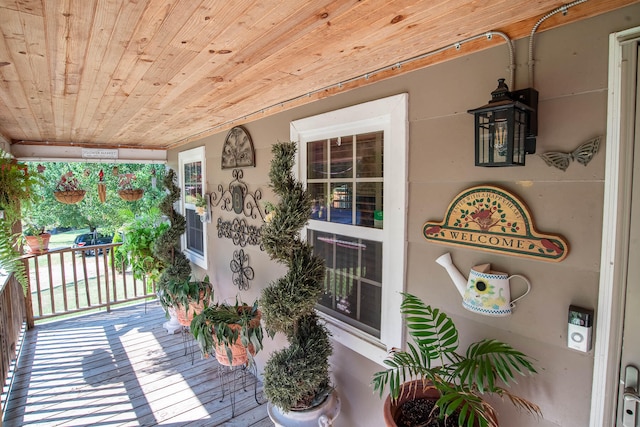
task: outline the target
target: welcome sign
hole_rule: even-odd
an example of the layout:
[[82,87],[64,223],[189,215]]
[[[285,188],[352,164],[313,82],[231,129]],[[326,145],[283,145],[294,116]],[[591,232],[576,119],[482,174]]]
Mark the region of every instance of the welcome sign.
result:
[[463,191],[456,196],[449,206],[445,219],[441,222],[429,221],[423,225],[423,235],[428,241],[456,246],[470,247],[493,252],[556,262],[563,260],[568,255],[568,244],[561,236],[538,233],[535,229],[531,216],[525,204],[513,194],[494,186],[485,185],[473,187]]

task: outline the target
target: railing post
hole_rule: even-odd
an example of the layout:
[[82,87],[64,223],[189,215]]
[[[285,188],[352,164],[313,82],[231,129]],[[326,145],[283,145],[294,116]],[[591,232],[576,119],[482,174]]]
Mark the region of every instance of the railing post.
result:
[[35,326],[32,297],[31,290],[31,277],[29,267],[29,259],[25,257],[22,261],[25,269],[27,281],[27,287],[25,297],[25,303],[26,325],[29,330],[34,328]]

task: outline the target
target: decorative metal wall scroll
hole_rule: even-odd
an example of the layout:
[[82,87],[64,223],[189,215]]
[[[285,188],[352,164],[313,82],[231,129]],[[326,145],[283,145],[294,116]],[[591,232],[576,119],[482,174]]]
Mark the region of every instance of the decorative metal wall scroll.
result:
[[236,218],[231,221],[223,221],[222,218],[218,218],[217,225],[218,233],[218,237],[230,239],[233,241],[234,245],[244,247],[248,244],[251,245],[258,245],[261,250],[264,250],[261,240],[261,232],[262,226],[258,227],[259,226],[248,225],[245,219]]
[[242,180],[243,176],[243,171],[239,169],[234,169],[232,173],[233,181],[229,184],[226,190],[221,183],[218,187],[218,191],[211,194],[211,207],[219,207],[226,211],[235,213],[253,219],[259,218],[264,221],[265,215],[262,208],[259,203],[262,196],[261,191],[257,190],[253,193],[249,193],[247,184]]
[[242,167],[255,166],[255,153],[252,140],[248,132],[241,126],[236,126],[229,131],[224,142],[222,152],[222,169],[228,169]]
[[470,188],[459,193],[450,204],[445,219],[441,222],[426,222],[423,227],[423,235],[428,241],[450,245],[476,248],[481,250],[549,261],[561,261],[568,255],[568,244],[561,236],[539,233],[535,230],[531,216],[524,203],[513,194],[499,188],[487,185]]
[[234,284],[241,290],[248,290],[250,286],[249,281],[254,279],[254,270],[248,265],[249,261],[249,256],[245,254],[243,249],[234,251],[232,260],[230,266],[233,274],[232,279]]
[[252,219],[260,219],[261,226],[248,225],[246,218],[235,218],[231,221],[225,221],[219,217],[217,221],[218,237],[231,239],[236,246],[259,245],[260,249],[264,250],[260,239],[262,225],[264,222],[265,214],[260,204],[262,194],[260,190],[256,190],[254,193],[249,192],[247,184],[243,180],[243,171],[235,168],[232,172],[232,180],[226,188],[221,184],[218,187],[218,191],[210,194],[209,196],[211,208],[218,207],[224,211],[231,212]]
[[585,166],[590,162],[593,157],[598,151],[601,139],[601,137],[599,136],[582,144],[571,153],[553,152],[549,152],[541,154],[540,157],[545,161],[547,165],[566,171],[571,161],[575,160],[579,163]]

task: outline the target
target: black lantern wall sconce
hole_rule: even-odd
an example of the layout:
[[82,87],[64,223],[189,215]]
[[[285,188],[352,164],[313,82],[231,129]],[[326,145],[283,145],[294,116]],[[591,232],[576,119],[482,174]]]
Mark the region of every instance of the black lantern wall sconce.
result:
[[475,165],[491,167],[502,166],[525,166],[525,154],[534,154],[535,150],[537,131],[537,118],[538,92],[531,88],[510,92],[504,79],[499,79],[497,88],[491,93],[492,98],[486,105],[467,111],[475,116]]

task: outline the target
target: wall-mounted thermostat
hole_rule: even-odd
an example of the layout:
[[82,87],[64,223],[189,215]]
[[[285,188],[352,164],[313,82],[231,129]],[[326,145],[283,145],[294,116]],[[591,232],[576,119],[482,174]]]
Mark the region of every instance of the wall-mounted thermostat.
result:
[[593,310],[572,305],[569,307],[568,322],[568,347],[583,352],[588,352],[591,348],[593,316],[594,314]]

